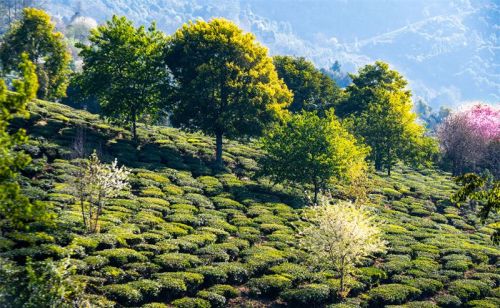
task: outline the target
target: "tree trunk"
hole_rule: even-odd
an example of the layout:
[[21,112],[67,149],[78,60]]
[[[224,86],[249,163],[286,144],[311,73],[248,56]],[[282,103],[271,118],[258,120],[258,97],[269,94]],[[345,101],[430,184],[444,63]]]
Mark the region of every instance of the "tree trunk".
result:
[[216,163],[218,167],[223,167],[222,151],[223,143],[223,135],[221,132],[217,132],[216,135]]
[[387,175],[390,176],[391,176],[391,167],[390,163],[387,167]]
[[346,296],[345,291],[345,257],[342,257],[341,262],[340,275],[341,273],[340,280],[340,290],[339,294],[341,298],[344,298]]

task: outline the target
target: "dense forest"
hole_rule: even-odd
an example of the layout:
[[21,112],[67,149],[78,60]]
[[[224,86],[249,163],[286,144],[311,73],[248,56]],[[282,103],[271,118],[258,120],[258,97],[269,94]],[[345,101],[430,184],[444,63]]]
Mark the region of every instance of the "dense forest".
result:
[[115,16],[99,25],[78,17],[59,30],[49,15],[28,1],[9,10],[0,43],[0,307],[302,307],[380,307],[397,304],[406,307],[500,307],[499,241],[500,175],[500,108],[483,103],[435,112],[421,102],[414,103],[405,77],[383,61],[375,61],[346,76],[337,63],[329,69],[319,68],[305,58],[285,55],[273,56],[255,37],[224,18],[188,22],[173,33],[164,33],[153,24],[139,27],[125,17]]

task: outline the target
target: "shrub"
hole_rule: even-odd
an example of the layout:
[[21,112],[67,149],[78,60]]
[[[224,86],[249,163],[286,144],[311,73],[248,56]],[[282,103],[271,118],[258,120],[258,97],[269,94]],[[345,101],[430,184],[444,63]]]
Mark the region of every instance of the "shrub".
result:
[[491,299],[475,300],[467,302],[467,307],[482,308],[495,308],[499,307],[500,303],[500,300],[496,298],[493,298]]
[[200,266],[193,270],[194,272],[202,274],[205,278],[204,283],[210,285],[227,282],[226,281],[228,277],[225,271],[219,267],[217,266],[212,266],[209,265],[205,266]]
[[431,295],[435,293],[443,288],[443,284],[440,281],[432,279],[426,278],[416,278],[414,279],[409,279],[403,282],[405,284],[416,288],[420,290],[421,290],[423,295]]
[[281,275],[266,275],[259,278],[254,278],[249,281],[248,285],[250,289],[250,293],[253,295],[257,295],[262,296],[269,297],[273,298],[279,295],[279,293],[286,289],[291,288],[292,284],[291,280]]
[[360,270],[360,274],[359,276],[360,280],[366,283],[371,284],[377,284],[386,279],[387,279],[387,273],[381,269],[374,267],[365,267],[358,270]]
[[405,308],[440,308],[436,304],[431,301],[412,301],[414,302],[409,302],[404,305]]
[[447,294],[443,294],[441,295],[437,295],[434,299],[439,306],[442,307],[448,307],[450,308],[459,307],[463,306],[461,300],[456,296]]
[[330,294],[330,290],[328,286],[323,284],[308,284],[296,289],[287,290],[281,293],[281,296],[289,305],[299,307],[304,307],[310,305],[319,305],[325,303],[329,298]]
[[272,266],[276,265],[285,261],[285,256],[283,252],[271,247],[265,246],[256,245],[242,252],[245,256],[244,258],[251,272],[258,273],[262,272]]
[[211,307],[210,302],[204,299],[199,298],[195,298],[186,297],[179,299],[175,300],[171,303],[174,307],[185,308],[209,308]]
[[462,279],[451,282],[448,288],[448,292],[458,297],[463,301],[465,301],[478,298],[482,295],[486,295],[490,291],[490,287],[486,284],[480,281],[474,280]]
[[299,283],[307,279],[311,276],[308,268],[302,265],[291,263],[282,263],[282,264],[272,267],[270,270],[272,273],[281,275],[289,279],[294,283]]
[[239,290],[229,285],[218,284],[220,285],[215,285],[209,288],[208,291],[210,291],[216,293],[225,297],[226,298],[234,298],[238,296],[239,296]]
[[422,292],[418,289],[413,287],[400,284],[385,284],[372,289],[368,292],[369,300],[370,304],[375,305],[379,305],[401,304],[418,296]]
[[155,262],[164,268],[165,270],[176,271],[184,270],[201,264],[201,260],[197,257],[193,255],[181,253],[167,253],[156,256]]
[[188,290],[186,285],[182,279],[178,279],[169,277],[157,276],[156,280],[160,286],[161,290],[161,295],[167,298],[174,298],[179,296],[183,294]]
[[218,307],[224,307],[226,303],[226,299],[225,297],[214,292],[206,291],[205,290],[197,293],[197,297],[206,300],[210,303],[211,307],[217,308]]
[[444,268],[448,270],[452,270],[461,272],[465,272],[472,264],[470,261],[466,260],[449,260],[444,266]]
[[140,291],[129,284],[114,284],[110,285],[107,285],[102,288],[103,293],[108,297],[122,304],[132,306],[137,305],[142,299],[142,295]]
[[162,288],[162,284],[156,281],[151,280],[147,279],[143,279],[139,280],[128,283],[128,285],[132,286],[135,289],[139,290],[141,293],[142,299],[145,301],[150,301],[157,297],[159,295]]
[[247,280],[247,279],[249,275],[247,268],[241,263],[235,262],[231,262],[233,263],[221,263],[221,264],[217,266],[227,274],[227,281],[230,283],[239,284]]
[[201,176],[196,179],[202,184],[203,189],[206,193],[213,196],[222,193],[223,189],[223,187],[221,183],[220,183],[218,179],[210,176]]
[[115,248],[113,249],[106,249],[98,252],[98,255],[108,258],[108,259],[112,265],[120,266],[126,263],[137,262],[143,262],[147,261],[147,257],[136,251],[128,248]]

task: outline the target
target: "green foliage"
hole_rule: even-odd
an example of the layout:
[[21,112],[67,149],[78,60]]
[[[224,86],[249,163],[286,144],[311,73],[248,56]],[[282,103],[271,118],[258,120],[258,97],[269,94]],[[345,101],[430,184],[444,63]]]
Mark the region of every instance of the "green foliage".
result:
[[351,75],[353,82],[346,90],[348,97],[337,109],[338,114],[347,119],[352,130],[358,137],[362,138],[371,149],[370,158],[375,164],[377,170],[387,169],[389,176],[391,169],[399,159],[414,164],[427,162],[437,151],[436,142],[424,136],[424,128],[416,122],[417,115],[412,111],[411,92],[406,89],[407,81],[396,71],[390,70],[388,64],[378,61],[373,65],[367,65],[359,70],[358,75]]
[[259,295],[267,297],[275,297],[279,295],[279,293],[293,286],[291,280],[283,276],[274,274],[276,275],[266,275],[259,278],[254,278],[250,280],[248,284],[250,289],[250,292],[255,295]]
[[482,295],[487,295],[490,290],[489,286],[483,282],[475,280],[463,279],[451,282],[448,288],[449,293],[458,297],[463,301],[474,300],[472,299],[477,299]]
[[55,32],[55,24],[51,22],[49,15],[42,10],[34,8],[24,8],[21,20],[12,24],[10,28],[3,38],[2,46],[0,44],[0,60],[5,74],[17,69],[19,65],[25,61],[22,54],[26,53],[29,59],[36,67],[36,73],[39,86],[33,91],[37,93],[37,97],[44,99],[57,99],[66,96],[66,89],[68,84],[69,66],[71,57],[67,50],[66,42],[61,32]]
[[201,260],[197,257],[193,255],[181,253],[167,253],[156,256],[155,262],[167,270],[182,270],[201,264]]
[[96,97],[100,104],[101,113],[112,121],[119,123],[132,123],[132,133],[136,139],[136,121],[147,116],[154,118],[160,114],[159,110],[164,106],[169,84],[169,76],[162,58],[162,54],[166,41],[165,35],[152,24],[148,29],[143,26],[136,28],[132,22],[123,17],[114,16],[111,20],[91,31],[89,38],[90,45],[78,44],[81,49],[79,56],[83,58],[83,73],[77,76],[77,83],[86,96]]
[[75,270],[69,258],[59,261],[48,260],[34,262],[29,258],[25,267],[17,266],[12,262],[0,257],[0,306],[8,308],[11,307],[25,307],[29,308],[42,307],[74,307],[74,305],[83,305],[85,302],[84,291],[85,285],[80,281],[76,279]]
[[173,307],[186,308],[210,308],[211,306],[210,302],[204,299],[200,298],[196,298],[184,297],[185,298],[178,299],[172,302]]
[[0,219],[7,219],[7,222],[17,227],[22,228],[29,222],[34,220],[43,221],[51,217],[45,211],[45,206],[40,202],[36,201],[32,204],[27,197],[23,195],[18,180],[18,174],[22,170],[30,163],[31,157],[17,148],[28,142],[24,129],[14,130],[15,131],[8,130],[11,120],[15,117],[26,117],[29,115],[27,111],[27,103],[34,98],[38,87],[37,78],[35,72],[35,66],[30,62],[26,53],[22,53],[19,68],[22,73],[23,79],[14,81],[14,85],[17,92],[13,93],[7,91],[7,88],[3,80],[0,80]]
[[316,110],[322,113],[333,106],[338,102],[342,95],[341,91],[332,79],[313,66],[315,65],[302,57],[297,58],[289,56],[274,56],[273,62],[279,77],[283,79],[288,88],[293,94],[293,101],[288,108],[291,112],[310,111]]
[[[484,222],[490,214],[490,212],[497,213],[500,211],[500,180],[493,180],[486,177],[482,177],[472,173],[468,173],[455,179],[456,183],[462,186],[451,198],[452,201],[459,204],[468,200],[473,200],[479,202],[482,206],[479,215]],[[497,230],[492,236],[493,241],[500,242],[500,232]]]
[[200,130],[207,134],[216,136],[216,161],[222,165],[222,136],[236,137],[258,134],[269,122],[281,117],[281,111],[291,100],[291,95],[284,84],[278,77],[271,59],[267,54],[267,49],[260,45],[252,34],[245,33],[233,23],[223,19],[214,19],[208,22],[199,21],[184,25],[169,40],[166,51],[166,61],[178,85],[173,103],[173,113],[172,120],[175,125],[195,130]]
[[401,304],[408,300],[412,299],[416,297],[421,294],[421,291],[417,288],[400,284],[385,284],[372,289],[368,292],[369,300],[370,304],[375,305]]
[[320,190],[325,188],[330,181],[337,180],[353,179],[361,175],[365,168],[364,160],[366,153],[366,149],[358,145],[354,137],[345,130],[332,112],[328,112],[325,118],[321,118],[315,113],[304,112],[293,116],[285,123],[275,125],[273,129],[268,131],[266,135],[262,140],[263,148],[267,153],[260,162],[262,166],[261,174],[268,176],[275,182],[292,182],[313,187],[314,197],[313,203],[317,203],[317,195]]
[[330,297],[330,290],[328,286],[321,284],[308,284],[296,289],[287,290],[281,293],[281,297],[291,306],[296,307],[304,307],[309,305],[318,306],[328,301]]

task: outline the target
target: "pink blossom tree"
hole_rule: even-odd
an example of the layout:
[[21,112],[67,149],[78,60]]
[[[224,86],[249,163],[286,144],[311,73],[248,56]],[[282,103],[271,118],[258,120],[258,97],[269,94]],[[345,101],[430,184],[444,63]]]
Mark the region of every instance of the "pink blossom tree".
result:
[[491,168],[491,159],[498,155],[490,152],[499,147],[495,146],[500,140],[500,109],[486,104],[477,104],[460,111],[452,113],[445,119],[438,129],[438,137],[443,154],[446,160],[451,163],[452,171],[454,175],[460,175],[468,171],[477,171],[480,169],[488,168],[492,173],[498,173],[498,168]]

